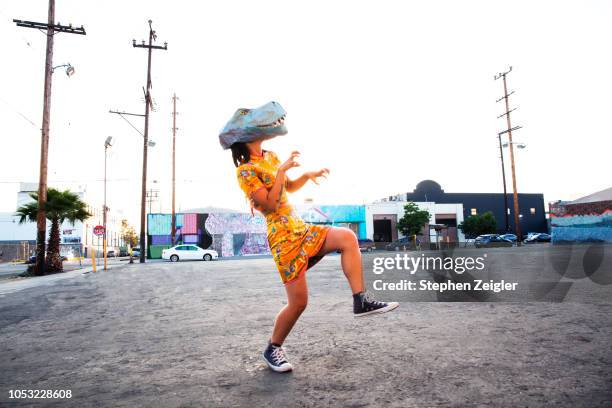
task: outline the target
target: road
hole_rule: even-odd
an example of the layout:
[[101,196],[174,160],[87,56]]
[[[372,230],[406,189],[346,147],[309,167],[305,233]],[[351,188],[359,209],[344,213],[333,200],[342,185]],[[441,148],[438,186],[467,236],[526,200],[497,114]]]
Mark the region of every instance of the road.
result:
[[[267,340],[275,314],[284,303],[284,291],[270,258],[208,262],[159,263],[124,265],[103,273],[89,273],[4,295],[0,286],[0,406],[21,406],[8,398],[9,389],[70,389],[74,397],[61,401],[45,401],[48,406],[252,407],[269,406],[313,407],[418,407],[509,406],[612,407],[612,285],[599,285],[588,279],[576,279],[563,302],[439,302],[403,301],[396,311],[380,316],[356,319],[351,315],[352,297],[341,270],[339,256],[328,256],[308,272],[310,304],[285,344],[295,371],[286,375],[270,372],[259,357]],[[490,251],[500,264],[516,256],[524,261],[517,269],[527,274],[536,273],[525,260],[540,258],[548,249],[540,247]],[[380,253],[366,254],[365,265]],[[40,406],[29,400],[21,403]]]

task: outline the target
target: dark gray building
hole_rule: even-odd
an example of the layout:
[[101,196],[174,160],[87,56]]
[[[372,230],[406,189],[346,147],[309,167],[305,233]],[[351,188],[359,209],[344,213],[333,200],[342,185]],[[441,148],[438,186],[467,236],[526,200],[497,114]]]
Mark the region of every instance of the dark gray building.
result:
[[[446,193],[438,183],[432,180],[424,180],[419,183],[413,192],[406,193],[402,200],[418,202],[432,201],[438,203],[462,203],[464,210],[464,220],[471,215],[480,214],[489,211],[497,218],[498,233],[505,233],[504,198],[503,193]],[[523,236],[530,232],[548,232],[543,194],[534,194],[518,193],[520,226]],[[513,195],[509,193],[507,199],[509,227],[509,233],[514,231]]]

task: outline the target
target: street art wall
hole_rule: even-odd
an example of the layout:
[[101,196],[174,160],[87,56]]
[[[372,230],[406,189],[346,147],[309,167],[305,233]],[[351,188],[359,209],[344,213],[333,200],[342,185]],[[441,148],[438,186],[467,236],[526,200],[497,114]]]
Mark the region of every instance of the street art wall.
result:
[[365,205],[325,205],[317,206],[299,205],[295,207],[296,211],[304,221],[309,223],[342,226],[352,229],[361,240],[367,238],[366,225]]
[[240,255],[269,254],[265,218],[260,215],[254,215],[243,213],[223,213],[219,214],[176,214],[176,231],[174,243],[171,237],[171,214],[148,214],[148,257],[153,259],[160,258],[162,250],[178,244],[194,244],[206,249],[214,249],[223,257]]
[[599,201],[599,202],[575,204],[556,203],[550,207],[550,218],[553,243],[576,242],[605,242],[612,243],[612,201]]
[[[148,246],[147,257],[155,259],[161,258],[162,250],[178,244],[194,244],[206,249],[214,249],[223,257],[270,254],[267,238],[267,230],[265,218],[259,214],[253,215],[249,213],[213,213],[205,214],[185,213],[176,215],[176,231],[174,243],[171,237],[171,224],[172,220],[170,214],[148,214],[147,221]],[[366,237],[365,218],[365,206],[303,206],[296,208],[296,212],[307,222],[311,223],[346,226],[352,228],[360,238]]]

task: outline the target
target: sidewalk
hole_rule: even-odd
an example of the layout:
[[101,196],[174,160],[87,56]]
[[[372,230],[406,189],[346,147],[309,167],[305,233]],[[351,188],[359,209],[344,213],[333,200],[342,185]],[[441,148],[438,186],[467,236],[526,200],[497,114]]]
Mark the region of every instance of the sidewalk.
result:
[[[13,279],[4,279],[0,280],[0,298],[5,295],[40,286],[51,285],[56,282],[91,273],[93,273],[93,266],[84,266],[83,268],[55,274],[36,277],[32,277]],[[130,264],[126,262],[121,264],[115,264],[107,265],[107,271],[105,271],[97,264],[96,273],[105,273],[113,269],[117,269]]]

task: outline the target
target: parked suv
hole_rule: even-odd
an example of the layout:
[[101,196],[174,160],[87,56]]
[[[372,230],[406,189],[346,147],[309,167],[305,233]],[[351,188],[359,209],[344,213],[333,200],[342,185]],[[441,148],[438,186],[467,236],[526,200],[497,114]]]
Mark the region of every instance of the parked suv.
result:
[[476,238],[474,244],[476,248],[489,247],[513,247],[513,242],[497,234],[484,234],[486,235],[481,235]]

